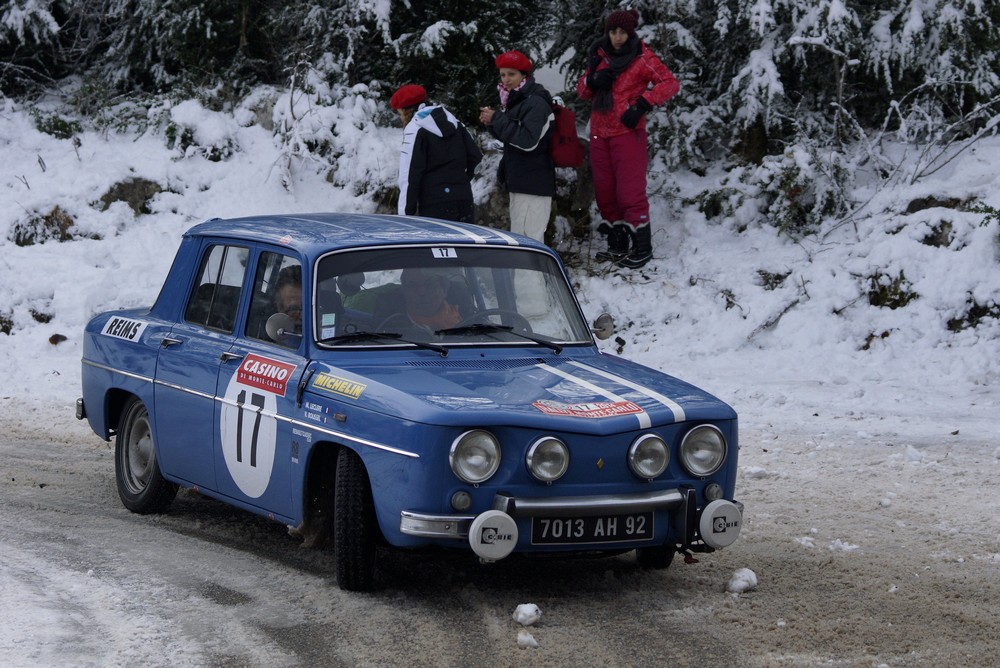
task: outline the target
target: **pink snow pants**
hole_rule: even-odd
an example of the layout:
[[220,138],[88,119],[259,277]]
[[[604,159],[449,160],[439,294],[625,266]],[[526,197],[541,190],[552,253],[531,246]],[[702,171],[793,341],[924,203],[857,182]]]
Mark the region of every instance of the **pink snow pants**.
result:
[[591,137],[590,148],[590,160],[595,191],[595,200],[603,218],[612,223],[623,219],[636,227],[649,222],[649,207],[646,176],[648,161],[647,135],[644,126],[627,133],[609,138]]

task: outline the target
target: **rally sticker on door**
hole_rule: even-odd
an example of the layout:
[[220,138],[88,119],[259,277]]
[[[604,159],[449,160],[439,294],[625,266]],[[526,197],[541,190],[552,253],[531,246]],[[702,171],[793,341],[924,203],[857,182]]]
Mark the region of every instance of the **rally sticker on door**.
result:
[[276,448],[277,428],[277,396],[284,396],[290,379],[296,366],[254,354],[247,354],[227,386],[220,424],[221,442],[226,466],[238,488],[250,498],[259,498],[266,490],[272,473]]
[[237,379],[242,384],[281,396],[285,395],[288,381],[295,369],[296,366],[254,354],[247,354],[240,366],[237,373]]

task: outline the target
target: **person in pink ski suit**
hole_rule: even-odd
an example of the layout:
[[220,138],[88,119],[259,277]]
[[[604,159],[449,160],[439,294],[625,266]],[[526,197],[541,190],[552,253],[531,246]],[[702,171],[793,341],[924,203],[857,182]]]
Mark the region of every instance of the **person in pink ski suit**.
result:
[[655,106],[663,104],[679,91],[679,83],[672,73],[636,35],[639,17],[635,10],[618,10],[606,16],[604,34],[590,47],[588,69],[577,83],[577,94],[581,99],[593,101],[590,122],[590,160],[595,190],[595,199],[603,220],[597,229],[608,236],[608,251],[597,254],[598,261],[610,261],[627,268],[642,268],[652,257],[646,173],[649,159],[644,116]]

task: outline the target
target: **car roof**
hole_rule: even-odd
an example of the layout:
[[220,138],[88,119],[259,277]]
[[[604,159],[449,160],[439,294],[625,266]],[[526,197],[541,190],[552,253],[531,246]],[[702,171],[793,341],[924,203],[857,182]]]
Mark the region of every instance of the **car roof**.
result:
[[313,213],[309,214],[266,215],[226,219],[213,219],[190,228],[184,236],[216,236],[283,245],[310,255],[335,249],[379,245],[414,244],[480,244],[524,247],[548,250],[543,244],[525,236],[478,225],[411,216],[353,213]]

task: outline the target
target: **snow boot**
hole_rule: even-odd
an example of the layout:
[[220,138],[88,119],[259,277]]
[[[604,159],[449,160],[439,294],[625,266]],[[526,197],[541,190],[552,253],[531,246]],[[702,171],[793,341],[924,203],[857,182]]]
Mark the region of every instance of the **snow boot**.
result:
[[612,262],[616,263],[628,257],[629,249],[630,234],[629,231],[630,225],[624,221],[617,221],[613,224],[603,223],[597,229],[607,234],[608,242],[608,247],[607,251],[599,251],[595,256],[596,261],[601,262]]
[[629,224],[626,229],[631,239],[631,250],[626,257],[615,261],[617,265],[625,268],[634,269],[640,268],[649,262],[652,258],[651,234],[650,225],[647,223],[635,229]]

